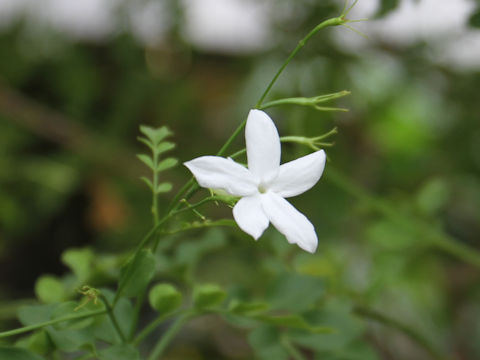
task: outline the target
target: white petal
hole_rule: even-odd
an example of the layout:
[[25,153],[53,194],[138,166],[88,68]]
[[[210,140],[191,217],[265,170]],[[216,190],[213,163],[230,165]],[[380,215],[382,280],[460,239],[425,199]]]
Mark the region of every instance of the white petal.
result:
[[207,188],[217,189],[221,189],[234,196],[246,196],[251,195],[257,192],[257,181],[248,169],[230,159],[216,156],[203,156],[184,163],[184,164],[194,175],[200,186]]
[[324,151],[321,150],[282,165],[281,164],[278,176],[270,186],[270,189],[282,197],[286,198],[298,195],[308,190],[316,184],[322,175],[325,166],[326,156]]
[[233,210],[233,215],[239,227],[245,232],[252,236],[256,241],[261,236],[270,223],[262,208],[259,195],[255,195],[248,197],[244,197],[238,201]]
[[248,162],[248,167],[251,172],[259,178],[260,182],[267,183],[274,179],[278,173],[279,169],[281,152],[280,142],[278,133],[274,123],[265,112],[258,110],[251,110],[248,116],[245,133]]
[[272,192],[268,192],[261,197],[262,206],[268,218],[271,222],[280,232],[286,236],[287,240],[291,243],[295,243],[303,249],[311,253],[315,252],[318,241],[314,227],[308,219],[291,205],[287,200]]

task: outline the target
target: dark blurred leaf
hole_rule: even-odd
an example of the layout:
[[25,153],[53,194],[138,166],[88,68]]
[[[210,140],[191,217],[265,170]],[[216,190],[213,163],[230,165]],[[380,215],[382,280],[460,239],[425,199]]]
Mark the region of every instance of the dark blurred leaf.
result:
[[380,5],[378,10],[376,14],[376,16],[383,16],[397,8],[397,7],[399,4],[399,0],[381,0],[379,5]]
[[446,204],[448,200],[449,196],[449,191],[448,186],[446,182],[439,178],[434,178],[422,186],[416,197],[416,202],[418,207],[424,214],[432,216],[439,212]]
[[469,25],[473,27],[480,28],[480,7],[470,16],[469,21]]
[[208,253],[220,249],[225,245],[226,241],[224,232],[219,229],[213,229],[207,232],[206,232],[202,239],[189,242],[184,242],[179,245],[175,254],[175,260],[177,264],[184,266],[193,266],[204,256]]
[[47,327],[47,331],[50,337],[56,348],[62,351],[69,352],[73,352],[77,351],[87,345],[94,343],[94,335],[92,331],[88,328],[76,330],[72,329],[64,329],[58,330],[51,326]]
[[137,349],[131,345],[116,345],[100,351],[99,354],[99,360],[139,360],[140,356]]
[[[53,319],[62,318],[70,315],[79,314],[93,310],[97,310],[102,309],[102,304],[95,305],[91,303],[90,304],[79,309],[77,309],[79,303],[72,301],[69,302],[61,303],[52,311],[51,318]],[[71,320],[59,323],[52,326],[56,329],[81,329],[86,327],[93,323],[93,317]]]
[[25,348],[30,351],[35,352],[33,353],[44,355],[52,351],[54,347],[46,331],[42,329],[26,337],[21,338],[20,340],[15,343],[15,346]]
[[26,326],[48,321],[51,320],[51,316],[54,310],[58,305],[54,304],[49,304],[47,305],[30,305],[21,307],[18,311],[18,317],[22,325]]
[[25,349],[22,349],[14,347],[10,347],[0,346],[0,359],[3,360],[43,360],[42,357],[41,357],[30,352]]
[[350,304],[338,298],[334,298],[325,304],[325,306],[318,310],[312,310],[304,315],[312,326],[326,326],[335,329],[333,333],[315,334],[300,330],[293,330],[289,333],[291,338],[295,343],[313,350],[326,352],[343,350],[353,341],[361,337],[364,329],[363,323],[356,317],[352,313]]
[[292,273],[284,273],[278,277],[271,287],[269,293],[269,302],[273,309],[279,309],[295,311],[304,311],[314,306],[315,302],[321,298],[325,293],[323,281],[321,279],[311,276]]
[[379,360],[379,357],[372,346],[364,342],[359,341],[349,345],[344,349],[330,353],[321,352],[317,353],[315,360]]
[[407,250],[418,246],[416,237],[406,230],[401,228],[396,224],[386,220],[379,220],[372,223],[367,229],[367,239],[374,247],[378,247],[384,250]]
[[123,293],[127,296],[136,296],[140,291],[144,289],[153,277],[156,269],[156,260],[151,251],[144,249],[139,252],[138,255],[133,258],[122,267],[119,282],[119,289],[123,289]]
[[301,329],[306,330],[313,333],[331,333],[336,331],[332,327],[320,326],[313,326],[307,322],[302,316],[294,314],[288,315],[260,315],[252,316],[252,318],[267,324],[284,327],[290,328]]
[[257,358],[263,360],[287,360],[289,357],[287,352],[281,345],[280,333],[275,327],[269,326],[261,326],[254,330],[249,333],[248,337],[248,341],[254,351]]

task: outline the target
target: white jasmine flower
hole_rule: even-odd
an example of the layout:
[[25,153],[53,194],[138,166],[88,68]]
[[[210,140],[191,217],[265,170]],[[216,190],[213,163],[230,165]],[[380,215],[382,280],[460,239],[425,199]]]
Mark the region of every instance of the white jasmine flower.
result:
[[303,249],[312,253],[316,250],[318,241],[314,227],[308,219],[288,202],[285,198],[296,196],[306,191],[315,185],[320,178],[324,169],[326,158],[325,152],[321,150],[287,163],[280,165],[281,147],[278,132],[273,122],[265,112],[258,110],[251,110],[247,120],[245,133],[248,164],[248,169],[230,159],[217,156],[203,156],[189,161],[184,164],[194,175],[200,186],[215,189],[221,189],[232,195],[241,197],[233,209],[233,215],[239,227],[256,240],[260,237],[271,222],[287,239],[291,243],[295,243]]

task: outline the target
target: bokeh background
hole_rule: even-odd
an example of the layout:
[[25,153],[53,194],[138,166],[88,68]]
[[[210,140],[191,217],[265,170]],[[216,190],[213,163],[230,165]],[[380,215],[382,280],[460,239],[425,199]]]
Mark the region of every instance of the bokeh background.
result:
[[[315,188],[292,202],[314,222],[321,244],[313,257],[289,245],[273,228],[257,243],[230,227],[213,231],[193,231],[171,238],[163,251],[160,277],[187,286],[193,281],[218,282],[234,292],[285,299],[302,312],[301,298],[323,303],[321,321],[343,329],[332,341],[298,340],[327,359],[428,359],[430,355],[402,332],[352,313],[351,308],[358,302],[409,325],[445,354],[455,359],[480,359],[480,269],[431,240],[427,228],[454,242],[480,252],[480,14],[477,2],[465,0],[360,0],[349,17],[371,19],[354,25],[366,38],[344,28],[331,28],[317,34],[285,71],[268,98],[311,96],[348,89],[353,93],[335,103],[351,111],[330,113],[289,106],[268,110],[283,135],[319,135],[337,126],[334,146],[327,149],[329,164],[337,176],[323,178]],[[68,272],[62,252],[75,247],[92,254],[86,279],[91,285],[113,287],[120,263],[151,225],[149,191],[138,178],[148,173],[134,155],[145,150],[137,140],[139,125],[167,126],[174,132],[175,156],[181,161],[216,152],[253,106],[280,64],[303,36],[321,20],[338,15],[344,3],[339,0],[137,0],[0,0],[0,329],[16,326],[16,307],[36,297],[36,280],[45,273],[68,284]],[[248,359],[263,353],[262,332],[249,336],[217,319],[206,319],[191,324],[168,355],[172,359]],[[177,191],[190,175],[181,164],[165,175]],[[212,219],[232,217],[230,208],[210,206],[202,211]],[[309,151],[297,146],[283,145],[283,162]],[[310,281],[303,282],[291,274],[308,274]],[[289,270],[288,286],[277,284]],[[244,147],[240,136],[231,151]],[[167,194],[159,206],[164,207],[171,196]],[[383,206],[396,210],[391,217]]]

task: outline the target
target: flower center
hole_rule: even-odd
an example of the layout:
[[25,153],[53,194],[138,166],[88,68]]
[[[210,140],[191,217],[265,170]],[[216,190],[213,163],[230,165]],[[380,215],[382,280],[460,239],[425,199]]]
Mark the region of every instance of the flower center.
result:
[[261,184],[258,187],[258,191],[262,194],[266,193],[268,190],[266,186],[267,185]]

